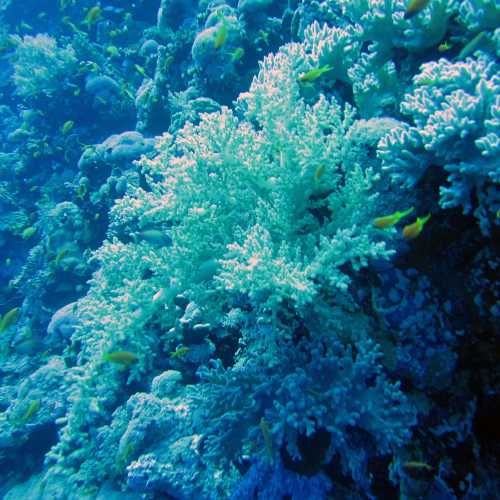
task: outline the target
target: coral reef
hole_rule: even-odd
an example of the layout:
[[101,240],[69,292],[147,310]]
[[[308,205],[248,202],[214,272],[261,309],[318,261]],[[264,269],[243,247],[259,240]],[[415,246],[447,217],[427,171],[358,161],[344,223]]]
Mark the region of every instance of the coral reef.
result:
[[406,0],[174,0],[122,2],[4,0],[0,6],[0,332],[0,496],[7,499],[153,498],[196,499],[493,498],[498,497],[499,415],[499,266],[500,7],[497,0],[436,0],[411,4]]

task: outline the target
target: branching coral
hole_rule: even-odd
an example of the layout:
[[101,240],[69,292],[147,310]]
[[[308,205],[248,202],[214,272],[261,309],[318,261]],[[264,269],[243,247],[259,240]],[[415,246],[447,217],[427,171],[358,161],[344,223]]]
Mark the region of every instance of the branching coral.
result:
[[39,34],[33,37],[28,35],[17,39],[15,70],[13,78],[17,93],[24,98],[33,98],[42,96],[49,97],[54,97],[62,88],[64,81],[70,77],[77,64],[77,59],[72,46],[59,47],[55,39],[45,34]]
[[[414,410],[402,393],[397,384],[391,383],[383,373],[380,361],[382,355],[373,342],[362,338],[368,332],[363,330],[363,321],[354,314],[350,315],[342,312],[337,323],[326,317],[317,318],[307,325],[298,326],[296,331],[304,331],[304,338],[296,343],[279,339],[286,332],[274,333],[270,325],[247,329],[243,334],[242,348],[233,367],[224,369],[219,361],[210,369],[201,369],[202,382],[193,388],[193,398],[196,403],[195,423],[204,434],[205,454],[222,463],[236,459],[243,453],[277,459],[281,455],[298,464],[309,459],[305,455],[308,441],[316,442],[315,453],[316,460],[327,462],[335,458],[345,476],[354,480],[361,491],[370,491],[370,481],[367,474],[370,459],[393,452],[406,443],[415,420]],[[347,347],[340,340],[343,336],[352,339],[359,335],[362,339]],[[322,325],[320,332],[313,326],[316,321]],[[359,440],[363,440],[363,446],[359,447]]]
[[470,32],[475,33],[484,30],[499,28],[500,20],[500,6],[498,0],[461,0],[459,8],[459,14],[458,21],[466,27]]
[[440,203],[443,208],[461,206],[465,214],[473,211],[479,222],[483,233],[488,234],[492,224],[498,224],[497,211],[500,207],[498,188],[500,177],[498,157],[500,150],[500,80],[498,76],[498,64],[483,52],[476,58],[469,58],[465,61],[452,62],[442,59],[422,65],[420,73],[414,77],[414,90],[406,95],[401,105],[402,112],[412,118],[413,125],[403,124],[391,131],[379,142],[379,155],[385,168],[391,172],[394,180],[411,189],[431,166],[442,166],[449,174],[448,179],[450,186],[440,188],[441,199]]
[[[88,295],[79,301],[78,314],[81,321],[74,327],[73,346],[80,346],[72,396],[73,404],[60,442],[51,455],[67,470],[85,470],[85,459],[93,453],[95,442],[83,439],[85,429],[104,423],[106,409],[117,404],[117,388],[125,383],[121,371],[102,360],[105,353],[124,350],[133,352],[138,361],[128,369],[129,383],[151,368],[161,338],[170,328],[182,332],[178,294],[207,316],[205,335],[218,323],[224,309],[243,295],[264,321],[277,322],[280,311],[316,307],[326,293],[332,303],[343,303],[354,275],[372,259],[387,258],[392,253],[385,243],[391,232],[382,235],[370,224],[379,203],[373,185],[379,178],[371,167],[362,168],[355,153],[344,155],[351,127],[356,123],[352,107],[342,107],[323,96],[309,104],[301,95],[300,74],[309,69],[306,61],[309,56],[303,44],[291,44],[265,59],[250,89],[239,97],[237,114],[226,108],[217,113],[202,115],[199,125],[187,124],[174,138],[167,133],[157,145],[158,155],[153,159],[143,158],[141,165],[148,187],[134,187],[112,208],[109,240],[95,253],[101,268],[93,277]],[[369,400],[373,396],[404,404],[398,389],[384,380],[376,365],[377,355],[368,354],[369,347],[358,357],[340,343],[332,348],[332,373],[353,373],[366,368],[376,382],[359,401],[360,407],[340,409],[333,420],[317,421],[331,431],[359,423],[376,441],[374,453],[385,453],[406,439],[406,431],[394,430],[390,439],[380,435],[367,415],[378,412]],[[278,442],[290,434],[290,453],[296,455],[296,436],[311,430],[300,420],[285,425],[287,418],[278,411],[275,415],[269,414]],[[167,234],[171,245],[164,246],[147,239],[131,238],[131,234],[153,228],[158,234]],[[229,411],[221,416],[232,431],[238,432]],[[346,395],[325,395],[342,405]],[[339,320],[331,335],[334,340],[344,324]],[[383,407],[380,411],[389,422],[393,410]],[[311,411],[319,418],[322,414],[319,401]],[[294,389],[291,380],[282,394]],[[289,333],[286,328],[279,330],[285,338]],[[235,440],[236,454],[242,441]],[[211,457],[218,462],[224,457]]]
[[271,289],[274,304],[289,296],[299,305],[312,300],[319,284],[328,284],[345,291],[350,279],[343,270],[346,265],[356,270],[365,265],[370,257],[387,257],[390,253],[369,225],[371,211],[366,201],[374,202],[377,195],[369,191],[377,177],[371,169],[362,170],[358,164],[342,164],[342,139],[354,122],[352,109],[347,107],[344,114],[336,103],[321,96],[313,105],[306,104],[300,95],[300,87],[296,79],[303,68],[303,46],[296,44],[266,59],[249,92],[241,95],[239,105],[245,115],[245,120],[239,120],[230,110],[204,116],[199,126],[186,125],[175,142],[167,135],[159,146],[160,153],[154,160],[142,162],[148,178],[161,176],[163,180],[153,184],[150,193],[140,191],[118,203],[112,213],[113,224],[120,224],[123,216],[140,218],[144,225],[156,225],[175,220],[169,232],[173,242],[169,255],[169,279],[176,281],[181,288],[188,288],[194,271],[214,260],[215,288],[255,294]]

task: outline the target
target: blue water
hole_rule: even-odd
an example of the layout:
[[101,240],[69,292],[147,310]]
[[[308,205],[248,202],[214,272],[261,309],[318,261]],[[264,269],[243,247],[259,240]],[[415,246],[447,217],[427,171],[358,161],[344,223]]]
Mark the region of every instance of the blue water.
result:
[[3,0],[0,5],[0,497],[4,499],[318,499],[490,499],[500,497],[499,251],[500,201],[500,5],[498,0],[227,0],[101,0]]

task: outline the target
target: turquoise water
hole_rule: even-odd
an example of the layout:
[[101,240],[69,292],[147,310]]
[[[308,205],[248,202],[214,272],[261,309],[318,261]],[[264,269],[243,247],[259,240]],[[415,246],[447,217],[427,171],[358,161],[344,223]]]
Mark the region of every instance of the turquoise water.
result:
[[500,83],[499,75],[500,7],[498,0],[231,0],[44,1],[4,0],[0,4],[0,497],[6,499],[333,499],[487,499],[499,497],[499,343]]

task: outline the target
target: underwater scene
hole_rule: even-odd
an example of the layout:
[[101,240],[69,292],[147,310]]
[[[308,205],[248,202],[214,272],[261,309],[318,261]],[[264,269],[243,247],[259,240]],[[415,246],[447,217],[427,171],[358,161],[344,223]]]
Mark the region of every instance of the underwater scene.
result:
[[0,500],[495,500],[500,493],[500,0],[0,0]]

